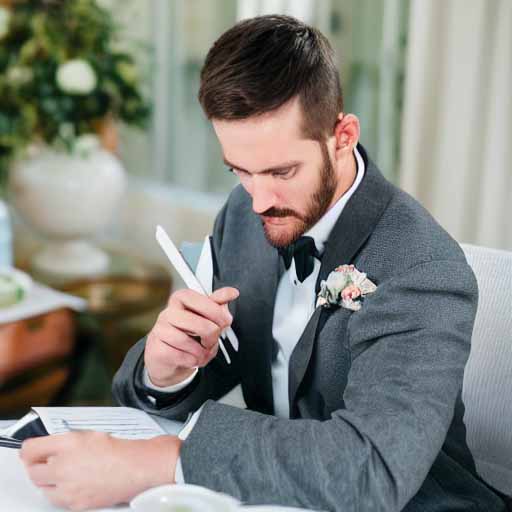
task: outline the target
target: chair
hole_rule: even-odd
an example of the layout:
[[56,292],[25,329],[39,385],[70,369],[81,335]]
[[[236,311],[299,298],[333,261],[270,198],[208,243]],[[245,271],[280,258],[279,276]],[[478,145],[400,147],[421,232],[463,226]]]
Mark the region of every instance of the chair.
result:
[[468,443],[474,457],[478,472],[485,481],[506,495],[512,496],[512,253],[470,245],[461,245],[476,276],[479,288],[479,302],[473,334],[471,351],[464,375],[463,398],[466,407],[465,422],[467,429]]

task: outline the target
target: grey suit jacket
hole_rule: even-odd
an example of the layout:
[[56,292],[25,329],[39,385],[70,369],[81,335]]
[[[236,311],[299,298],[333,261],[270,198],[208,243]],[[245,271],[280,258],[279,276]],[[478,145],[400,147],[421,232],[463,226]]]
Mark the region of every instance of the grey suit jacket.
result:
[[[273,416],[271,365],[273,355],[272,318],[277,285],[284,268],[276,250],[267,243],[258,217],[252,212],[250,196],[239,186],[233,191],[216,221],[213,236],[215,260],[215,288],[227,285],[240,289],[240,297],[231,308],[234,318],[233,327],[240,341],[240,353],[231,353],[233,364],[228,367],[221,355],[204,368],[189,387],[174,396],[155,394],[156,404],[151,403],[142,380],[144,339],[132,347],[114,380],[113,391],[118,402],[175,419],[184,419],[206,401],[201,417],[180,451],[185,480],[234,495],[248,504],[273,503],[333,511],[504,511],[504,502],[478,479],[465,439],[461,391],[464,368],[469,352],[478,294],[476,281],[459,246],[414,199],[387,182],[360,146],[367,170],[363,180],[340,216],[327,242],[316,287],[337,265],[352,263],[378,285],[377,291],[365,298],[360,312],[339,308],[317,308],[292,354],[289,369],[290,420]],[[249,410],[240,410],[214,401],[240,382]]]

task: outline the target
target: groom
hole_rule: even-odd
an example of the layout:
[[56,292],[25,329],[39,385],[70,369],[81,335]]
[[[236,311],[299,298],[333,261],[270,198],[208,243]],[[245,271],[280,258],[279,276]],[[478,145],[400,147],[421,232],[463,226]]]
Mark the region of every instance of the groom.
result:
[[[174,292],[149,335],[132,348],[114,380],[114,394],[120,403],[174,419],[190,419],[181,437],[165,436],[149,441],[119,441],[104,435],[82,433],[25,442],[22,454],[31,476],[54,502],[79,508],[122,502],[149,486],[174,481],[197,484],[234,495],[248,504],[271,503],[334,511],[505,511],[504,502],[478,478],[466,441],[461,390],[477,304],[477,284],[460,248],[416,201],[386,181],[359,143],[359,123],[355,115],[345,113],[333,53],[326,39],[317,30],[286,16],[266,16],[243,21],[221,36],[209,52],[201,75],[200,102],[218,137],[226,164],[240,181],[217,218],[212,236],[215,292],[208,298],[189,290]],[[218,351],[218,334],[230,324],[240,341],[239,353],[228,347],[232,365]],[[242,410],[214,401],[240,383],[249,410]]]

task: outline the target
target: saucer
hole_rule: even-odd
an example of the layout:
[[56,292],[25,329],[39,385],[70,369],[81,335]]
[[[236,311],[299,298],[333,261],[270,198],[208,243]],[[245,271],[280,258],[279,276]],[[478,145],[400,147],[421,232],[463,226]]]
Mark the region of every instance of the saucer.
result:
[[239,501],[228,495],[212,491],[203,487],[189,484],[177,484],[173,485],[164,485],[150,489],[136,496],[130,503],[130,508],[137,512],[231,512],[237,510]]

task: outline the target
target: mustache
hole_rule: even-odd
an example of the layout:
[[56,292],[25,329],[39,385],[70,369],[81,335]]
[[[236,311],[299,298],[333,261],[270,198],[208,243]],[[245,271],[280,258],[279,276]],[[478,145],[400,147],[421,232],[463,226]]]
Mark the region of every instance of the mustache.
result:
[[260,217],[273,217],[277,218],[288,217],[296,217],[300,219],[301,217],[298,213],[293,210],[289,209],[280,209],[273,207],[271,207],[260,215]]

